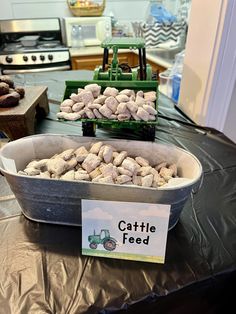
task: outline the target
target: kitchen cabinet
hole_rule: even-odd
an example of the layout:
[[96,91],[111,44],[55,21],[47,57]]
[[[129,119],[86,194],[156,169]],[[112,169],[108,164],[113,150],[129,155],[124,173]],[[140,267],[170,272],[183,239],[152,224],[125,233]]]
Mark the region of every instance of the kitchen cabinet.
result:
[[[103,57],[102,53],[98,55],[95,55],[79,56],[72,57],[72,70],[93,70],[97,67],[96,66],[102,65]],[[127,63],[131,66],[133,66],[134,63],[133,58],[133,54],[131,53],[121,53],[123,54],[119,54],[118,59],[119,59],[119,63]],[[110,63],[112,59],[112,55],[110,53],[109,58],[109,63]]]
[[[102,65],[103,56],[104,55],[101,54],[97,55],[92,55],[76,56],[72,57],[72,70],[91,70],[93,71],[97,66]],[[118,59],[119,59],[119,63],[126,63],[130,66],[133,67],[138,65],[139,64],[139,60],[138,55],[132,52],[127,52],[129,53],[123,53],[119,54]],[[147,60],[147,63],[151,65],[153,73],[158,73],[162,72],[166,70],[166,68],[151,61]],[[109,57],[109,61],[110,63],[112,59],[112,55],[110,53]]]
[[164,72],[167,68],[164,67],[151,61],[147,60],[147,63],[150,64],[151,68],[152,66],[152,72],[155,73],[159,73]]
[[[147,64],[149,64],[152,68],[152,72],[155,73],[159,73],[165,71],[167,68],[160,65],[156,63],[151,61],[147,59]],[[139,64],[139,60],[138,55],[134,54],[133,55],[133,66],[134,66]]]

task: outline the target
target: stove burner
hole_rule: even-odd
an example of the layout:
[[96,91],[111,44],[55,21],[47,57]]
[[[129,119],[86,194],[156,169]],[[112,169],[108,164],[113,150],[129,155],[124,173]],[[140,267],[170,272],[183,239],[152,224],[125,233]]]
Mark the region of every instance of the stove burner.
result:
[[11,44],[7,44],[4,48],[3,51],[9,52],[13,52],[17,50],[22,50],[23,47],[22,44],[18,43],[9,43]]
[[18,53],[26,52],[48,51],[52,51],[62,49],[66,47],[60,42],[58,41],[39,41],[37,45],[33,46],[23,46],[22,44],[18,43],[10,43],[6,44],[0,53],[1,54],[6,54],[15,53],[20,52]]
[[44,48],[54,48],[58,46],[58,44],[54,42],[50,42],[52,43],[49,42],[48,43],[44,43],[41,45],[40,46]]
[[41,37],[42,40],[49,41],[55,40],[55,37],[51,36],[53,37],[48,37],[44,36],[46,37]]

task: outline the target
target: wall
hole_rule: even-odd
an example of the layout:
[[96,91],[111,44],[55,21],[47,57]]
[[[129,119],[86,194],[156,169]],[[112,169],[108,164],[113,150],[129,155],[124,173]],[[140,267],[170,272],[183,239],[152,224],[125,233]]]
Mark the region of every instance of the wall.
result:
[[[38,18],[59,17],[68,17],[72,16],[67,4],[67,0],[1,0],[0,15],[0,19]],[[109,16],[113,15],[123,30],[125,26],[129,33],[133,33],[131,21],[145,21],[148,16],[149,6],[149,0],[106,0],[106,7],[103,15]],[[185,19],[188,13],[191,0],[155,0],[158,2],[163,3],[166,9],[174,15]],[[102,0],[92,0],[101,3]]]
[[227,115],[224,126],[222,132],[226,135],[235,143],[236,143],[236,129],[235,125],[236,115],[236,81],[234,87],[234,88],[231,99],[227,114]]
[[[67,6],[67,0],[1,0],[0,20],[1,19],[28,18],[45,17],[57,17],[72,16]],[[147,0],[107,0],[104,15],[109,15],[111,11],[118,20],[135,20],[140,21],[145,19],[147,12],[149,1]],[[190,0],[164,0],[162,1],[166,8],[174,14],[180,13],[180,4],[184,5],[190,2]]]
[[235,39],[236,19],[236,0],[214,0],[214,6],[212,6],[212,0],[192,0],[192,4],[190,17],[183,72],[179,101],[178,105],[180,109],[196,123],[205,126],[214,128],[222,132],[235,142],[236,136],[236,125],[235,121],[236,111],[236,97],[235,93],[236,73],[236,43]]
[[[212,8],[212,0],[193,0],[187,39],[183,71],[179,101],[178,107],[196,123],[205,126],[207,125],[209,96],[212,87],[216,61],[217,59],[223,25],[227,4],[223,7],[224,0],[215,0],[215,4]],[[209,10],[211,7],[211,14],[209,17]],[[199,24],[199,18],[201,15],[201,21]],[[202,9],[206,7],[206,11]]]

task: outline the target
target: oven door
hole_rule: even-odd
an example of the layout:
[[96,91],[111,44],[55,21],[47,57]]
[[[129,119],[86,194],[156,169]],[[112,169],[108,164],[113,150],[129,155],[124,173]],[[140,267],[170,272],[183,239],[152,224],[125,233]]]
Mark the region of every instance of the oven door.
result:
[[51,64],[37,65],[23,65],[25,66],[19,65],[1,65],[1,70],[2,74],[8,75],[9,74],[28,73],[46,72],[57,71],[71,70],[71,65],[70,61],[66,61],[66,62],[55,63]]

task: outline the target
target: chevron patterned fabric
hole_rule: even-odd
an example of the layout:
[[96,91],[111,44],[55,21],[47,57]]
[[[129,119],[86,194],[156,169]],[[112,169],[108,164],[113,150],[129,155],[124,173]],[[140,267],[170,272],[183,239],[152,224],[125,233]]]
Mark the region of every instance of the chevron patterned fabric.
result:
[[154,48],[159,44],[166,41],[171,39],[177,41],[177,39],[183,31],[185,31],[187,26],[186,22],[176,22],[166,25],[158,23],[150,24],[144,23],[146,22],[141,22],[140,25],[141,32],[146,43],[146,47],[149,48]]

